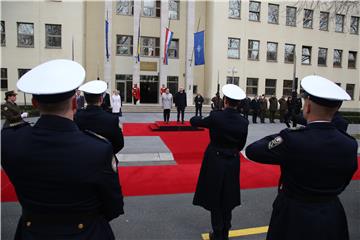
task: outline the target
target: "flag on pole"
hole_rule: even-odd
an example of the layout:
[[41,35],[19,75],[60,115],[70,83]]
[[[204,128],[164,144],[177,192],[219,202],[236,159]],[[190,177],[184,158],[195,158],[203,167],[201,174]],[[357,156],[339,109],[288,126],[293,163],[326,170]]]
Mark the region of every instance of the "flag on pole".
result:
[[109,60],[109,54],[108,43],[108,39],[109,23],[107,18],[105,21],[105,41],[106,55],[106,59]]
[[194,33],[194,45],[195,61],[195,65],[201,65],[205,64],[204,53],[204,31],[200,31],[202,32],[198,32]]
[[172,40],[173,34],[173,32],[168,28],[166,28],[165,39],[164,51],[163,64],[167,65],[168,63],[168,51]]
[[141,13],[139,16],[139,23],[138,32],[137,47],[136,63],[139,63],[140,61],[140,33],[141,17]]

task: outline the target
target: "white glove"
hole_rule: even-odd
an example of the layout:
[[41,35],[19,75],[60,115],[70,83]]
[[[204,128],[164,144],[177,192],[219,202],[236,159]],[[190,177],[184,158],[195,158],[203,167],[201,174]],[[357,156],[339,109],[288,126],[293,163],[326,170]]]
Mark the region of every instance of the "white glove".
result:
[[22,118],[27,118],[28,117],[28,113],[27,112],[23,112],[21,115]]

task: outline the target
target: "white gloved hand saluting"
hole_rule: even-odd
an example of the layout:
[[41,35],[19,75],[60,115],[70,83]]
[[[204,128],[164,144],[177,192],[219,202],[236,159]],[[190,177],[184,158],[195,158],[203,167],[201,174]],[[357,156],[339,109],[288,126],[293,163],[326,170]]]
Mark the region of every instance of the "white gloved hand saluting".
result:
[[27,112],[23,112],[21,115],[22,118],[27,118],[28,117],[28,113]]

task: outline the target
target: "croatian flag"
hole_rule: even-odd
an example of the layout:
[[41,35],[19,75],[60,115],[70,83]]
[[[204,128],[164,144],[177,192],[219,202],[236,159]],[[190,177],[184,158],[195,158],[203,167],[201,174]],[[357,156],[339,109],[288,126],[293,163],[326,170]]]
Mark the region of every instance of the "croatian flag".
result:
[[173,32],[168,28],[166,28],[165,42],[164,51],[163,64],[167,65],[168,63],[168,50],[170,46],[173,35]]

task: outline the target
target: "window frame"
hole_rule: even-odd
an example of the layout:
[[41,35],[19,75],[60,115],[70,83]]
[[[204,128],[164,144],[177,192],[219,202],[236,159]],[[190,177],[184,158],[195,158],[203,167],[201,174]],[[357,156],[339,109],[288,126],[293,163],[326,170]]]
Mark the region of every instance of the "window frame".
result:
[[[313,29],[313,20],[314,10],[310,9],[304,9],[303,27],[304,28],[309,29]],[[308,12],[311,12],[311,16],[309,16],[309,17],[307,20],[306,16],[307,11]],[[306,25],[306,19],[307,21],[309,19],[310,19],[309,22],[311,23],[310,26],[306,26],[305,23]]]
[[[249,96],[257,96],[258,94],[259,78],[247,77],[246,80],[246,95]],[[249,85],[249,80],[256,80],[256,84],[254,85]],[[249,93],[248,89],[256,89],[256,93],[255,94],[253,93]]]
[[[279,24],[279,11],[280,7],[279,4],[268,3],[268,23],[271,24]],[[270,11],[271,7],[270,9],[270,6],[276,7],[277,8],[276,21],[274,22],[269,21]]]
[[[357,55],[357,51],[349,51],[348,54],[348,68],[351,69],[356,69]],[[355,53],[354,56],[354,65],[352,66],[350,66],[350,53]]]
[[[297,26],[297,8],[295,7],[290,6],[286,6],[286,22],[285,24],[286,26],[295,27]],[[295,10],[294,21],[289,22],[291,21],[289,21],[290,18],[288,10]],[[290,24],[290,23],[294,23],[295,24]]]
[[[0,81],[1,79],[0,83],[1,91],[7,91],[8,89],[8,73],[7,68],[1,68],[1,74],[0,78],[1,76]],[[4,85],[5,83],[6,87],[4,86],[3,88],[3,83]],[[4,76],[3,74],[4,72]]]
[[[179,59],[179,39],[172,39],[171,42],[176,42],[176,48],[173,48],[171,43],[168,49],[168,58],[173,59]],[[176,55],[177,56],[170,56],[170,51],[175,51]]]
[[[248,60],[257,61],[259,61],[260,55],[260,40],[253,40],[249,39],[248,42]],[[258,47],[257,51],[255,48],[255,50],[252,48],[250,48],[250,42],[258,42]],[[257,53],[257,57],[258,58],[254,59],[251,57],[252,55],[251,53],[254,51],[258,52]]]
[[[341,14],[336,14],[335,17],[335,32],[342,33],[344,33],[344,25],[345,15]],[[339,31],[337,30],[338,22],[337,23],[338,16],[339,16],[343,17],[340,19],[342,19],[341,26],[341,31]]]
[[[229,3],[228,14],[228,18],[231,19],[241,19],[241,0],[229,0],[228,3]],[[231,6],[230,2],[238,2],[239,4],[238,3],[238,8],[239,16],[231,16],[231,11],[236,11],[232,9],[236,9],[237,8],[231,8]]]
[[[265,96],[271,96],[275,95],[276,97],[276,91],[277,79],[267,78],[265,80]],[[270,80],[275,82],[275,85],[274,86],[270,86],[267,84]],[[273,93],[269,94],[268,95],[267,90],[273,90]]]
[[240,77],[238,76],[226,76],[226,84],[233,84],[239,86],[240,82]]
[[[319,30],[322,31],[329,31],[329,14],[330,16],[329,12],[321,11],[320,10],[319,21]],[[321,20],[325,18],[322,18],[322,14],[325,15],[326,15],[326,29],[322,27],[323,25],[321,24]]]
[[[293,80],[285,79],[283,81],[282,96],[286,96],[287,97],[291,96],[292,92],[292,88]],[[290,87],[286,85],[288,85],[289,84],[285,84],[285,82],[289,83]],[[289,94],[286,93],[289,92]]]
[[[34,27],[34,23],[28,22],[17,22],[17,47],[22,48],[34,48],[35,46],[35,40],[34,33],[35,31]],[[22,24],[31,25],[32,27],[32,34],[27,34],[19,33],[19,26]],[[32,37],[32,45],[27,45],[21,44],[20,37],[23,36],[28,36]]]
[[[346,91],[349,95],[351,98],[351,100],[354,100],[355,90],[355,84],[347,83],[346,86]],[[350,86],[354,87],[351,89],[349,89]]]
[[[62,47],[62,25],[60,24],[45,24],[45,48],[50,49],[61,49]],[[56,35],[50,34],[48,33],[48,29],[47,27],[49,26],[60,26],[60,35]],[[50,46],[48,43],[48,38],[60,38],[60,46]]]
[[[249,21],[258,22],[260,22],[261,18],[261,2],[259,1],[249,1]],[[259,10],[257,11],[251,10],[250,6],[252,3],[257,4],[258,4],[259,7],[258,8]],[[251,16],[254,16],[254,13],[256,17],[257,15],[257,19],[255,20],[256,19],[251,19]]]
[[[327,62],[328,48],[324,48],[320,47],[318,49],[318,58],[317,65],[320,66],[325,67],[327,66]],[[321,50],[325,50],[326,54],[325,55],[325,60],[324,62],[326,63],[322,64],[324,63],[319,63],[320,56],[320,52]]]
[[[133,56],[133,44],[134,44],[133,40],[133,36],[129,35],[116,34],[116,55],[119,56]],[[130,43],[128,44],[123,43],[119,43],[119,39],[123,37],[131,38],[130,39]],[[127,47],[129,52],[129,54],[122,54],[120,49],[122,48],[120,47]]]
[[[179,20],[180,18],[180,0],[169,0],[168,2],[169,6],[168,7],[169,11],[168,12],[168,19],[171,20]],[[176,18],[172,18],[170,14],[170,6],[171,2],[175,3],[177,7],[176,10]],[[173,12],[175,12],[174,10]]]
[[[350,31],[349,29],[350,34],[358,35],[359,33],[359,27],[360,17],[356,16],[351,16],[350,21]],[[356,23],[355,21],[356,25],[356,32],[354,32],[352,31],[353,27],[352,29],[353,23],[353,19],[357,19]]]
[[[230,59],[240,59],[240,48],[241,40],[240,38],[236,38],[228,37],[228,45],[227,58]],[[238,40],[239,44],[238,43],[238,48],[231,48],[230,45],[230,40]],[[234,49],[237,50],[238,54],[238,57],[233,57],[229,56],[229,51]]]
[[[284,63],[289,63],[293,64],[295,59],[295,56],[296,44],[291,44],[285,43],[284,48]],[[291,52],[289,56],[292,56],[292,61],[288,61],[287,59],[287,55],[285,54],[287,54],[286,47],[288,46],[292,46],[293,48],[292,54]]]
[[[333,67],[336,68],[342,68],[342,60],[343,50],[339,49],[334,49],[333,54]],[[336,64],[338,63],[334,61],[336,60],[335,57],[335,53],[337,52],[341,53],[339,55],[339,60],[340,60],[338,64]]]
[[[142,4],[141,15],[143,17],[156,18],[160,18],[161,16],[161,1],[159,0],[142,0]],[[145,9],[144,5],[145,1],[150,2],[154,2],[155,4],[153,8],[145,8],[147,9],[153,9],[154,15],[144,15],[145,11],[144,11]]]
[[[267,51],[266,60],[269,62],[277,62],[278,58],[278,43],[276,42],[267,42]],[[269,44],[275,44],[276,48],[275,55],[275,59],[269,59]]]
[[[311,65],[312,63],[311,59],[312,57],[312,46],[308,46],[304,45],[302,47],[302,53],[301,64],[304,65]],[[307,55],[304,54],[304,49],[309,49],[309,54]],[[304,60],[305,60],[304,57],[305,57],[308,56],[309,62],[310,63],[305,63]]]
[[[141,36],[140,39],[140,56],[143,57],[160,57],[160,38],[154,37]],[[144,48],[143,42],[143,40],[146,38],[153,39],[155,41],[154,50],[155,55],[151,55],[151,56],[142,54],[145,52],[144,49],[145,48],[149,48],[151,46],[145,46]]]
[[[125,16],[133,16],[134,14],[134,0],[117,0],[116,3],[116,15]],[[127,3],[127,6],[125,6],[128,10],[128,12],[127,13],[123,13],[119,11],[119,8],[121,3]]]

